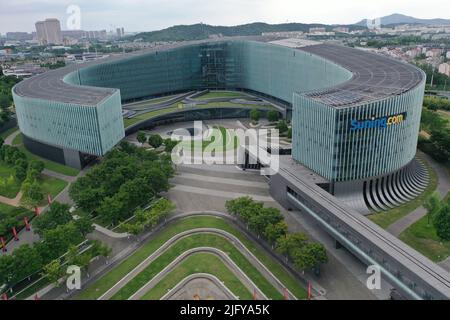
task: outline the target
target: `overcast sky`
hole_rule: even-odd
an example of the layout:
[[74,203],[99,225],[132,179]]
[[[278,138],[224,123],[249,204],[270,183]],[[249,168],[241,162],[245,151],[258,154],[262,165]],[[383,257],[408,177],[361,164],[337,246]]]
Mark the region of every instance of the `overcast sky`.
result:
[[192,24],[201,22],[214,25],[234,25],[260,21],[270,23],[301,22],[307,23],[348,24],[354,23],[364,18],[373,18],[394,13],[400,13],[420,18],[450,18],[448,0],[305,0],[126,0],[0,0],[0,34],[9,31],[34,31],[34,23],[45,18],[58,18],[65,30],[68,16],[66,12],[69,5],[78,5],[81,10],[81,29],[86,30],[98,30],[103,29],[110,30],[116,27],[124,27],[126,31],[147,31],[156,30],[179,24]]

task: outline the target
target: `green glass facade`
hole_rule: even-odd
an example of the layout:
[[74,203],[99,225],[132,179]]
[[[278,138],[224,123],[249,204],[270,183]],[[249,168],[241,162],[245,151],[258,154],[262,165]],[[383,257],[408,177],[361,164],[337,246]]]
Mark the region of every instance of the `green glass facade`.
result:
[[79,151],[88,154],[101,156],[111,149],[114,145],[124,137],[124,131],[123,120],[121,114],[121,106],[120,91],[116,92],[97,105],[82,105],[65,103],[24,97],[14,94],[14,98],[19,128],[23,134],[36,140],[50,145]]
[[[55,74],[56,79],[42,77],[43,86],[48,86],[48,99],[44,99],[39,91],[39,76],[20,83],[20,90],[13,90],[19,126],[25,135],[40,142],[93,155],[103,155],[124,137],[121,102],[153,96],[191,90],[216,89],[243,89],[255,91],[282,100],[293,107],[293,158],[332,181],[344,181],[380,175],[399,169],[413,159],[415,153],[425,79],[417,86],[398,95],[388,95],[386,98],[336,107],[317,101],[304,93],[316,90],[325,90],[354,79],[354,73],[331,59],[304,50],[263,42],[244,40],[228,40],[181,45],[83,65]],[[351,120],[362,120],[402,113],[408,113],[403,123],[384,129],[371,128],[358,131],[350,131]],[[356,58],[365,54],[347,48]],[[58,77],[64,81],[59,89]],[[49,81],[58,88],[52,89]],[[66,98],[64,94],[65,89],[69,93]],[[56,91],[59,95],[51,96]]]
[[253,41],[225,41],[204,44],[188,45],[178,48],[155,52],[111,62],[104,63],[80,69],[73,75],[66,77],[66,81],[76,84],[99,87],[118,88],[124,101],[161,94],[189,90],[212,89],[222,88],[229,89],[247,89],[263,93],[291,103],[294,91],[304,91],[332,86],[352,78],[352,73],[330,61],[314,55],[291,48]]
[[[372,102],[340,108],[333,108],[301,94],[295,93],[293,107],[293,158],[331,181],[340,181],[359,180],[383,175],[398,170],[412,161],[416,153],[417,143],[420,123],[425,80],[417,87],[403,94]],[[364,128],[360,130],[352,130],[352,121],[362,122],[368,120],[388,118],[400,114],[404,117],[404,121],[385,127],[380,126]]]

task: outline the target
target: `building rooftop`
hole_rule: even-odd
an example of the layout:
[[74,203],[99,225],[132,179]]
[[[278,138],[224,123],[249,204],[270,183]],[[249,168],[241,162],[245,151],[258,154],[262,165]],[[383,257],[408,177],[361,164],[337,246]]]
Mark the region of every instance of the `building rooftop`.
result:
[[377,100],[392,95],[397,95],[416,87],[424,78],[424,73],[416,67],[379,55],[351,48],[335,45],[302,40],[292,41],[288,39],[276,42],[277,37],[240,37],[212,39],[182,42],[158,46],[131,53],[111,56],[107,58],[69,66],[32,77],[19,83],[14,88],[16,95],[46,100],[90,106],[95,106],[118,89],[72,85],[64,82],[63,78],[76,70],[98,64],[106,63],[153,52],[167,50],[187,45],[226,41],[245,40],[267,42],[271,41],[275,45],[286,46],[314,54],[329,60],[347,69],[353,73],[353,77],[348,81],[334,87],[308,92],[304,94],[325,104],[335,107],[341,107],[373,100]]
[[410,90],[419,85],[425,78],[425,74],[419,69],[409,64],[376,54],[365,51],[337,45],[327,44],[317,44],[319,45],[303,46],[298,49],[322,57],[339,65],[352,72],[353,76],[350,80],[334,87],[303,93],[304,95],[324,104],[335,107],[347,107],[353,105],[377,100],[385,98],[389,96],[398,95]]

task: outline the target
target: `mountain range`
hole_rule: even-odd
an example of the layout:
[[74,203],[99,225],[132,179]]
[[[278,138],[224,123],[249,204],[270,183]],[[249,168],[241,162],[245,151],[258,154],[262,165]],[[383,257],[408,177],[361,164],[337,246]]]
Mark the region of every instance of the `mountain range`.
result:
[[[163,41],[171,41],[194,40],[206,39],[211,36],[220,34],[224,36],[244,36],[261,35],[262,33],[273,32],[301,31],[308,32],[311,27],[324,27],[327,31],[331,31],[334,27],[341,26],[348,27],[350,31],[367,28],[367,19],[363,19],[355,24],[347,25],[308,24],[302,23],[294,23],[272,24],[258,22],[234,26],[214,26],[201,23],[190,25],[179,25],[156,31],[147,32],[143,32],[133,36],[134,39],[141,39],[148,42]],[[387,16],[380,17],[381,25],[412,24],[434,25],[432,24],[450,25],[450,19],[421,19],[400,14],[395,13]]]
[[[450,25],[450,19],[442,19],[438,18],[432,19],[422,19],[404,15],[396,13],[390,15],[379,18],[382,25],[387,26],[385,25],[406,24],[413,24],[434,25]],[[367,19],[363,19],[355,24],[361,26],[367,26]]]
[[[220,34],[224,36],[244,36],[261,35],[261,33],[272,32],[300,31],[309,32],[309,28],[316,27],[324,27],[328,32],[337,25],[313,24],[294,23],[274,24],[270,24],[258,22],[235,26],[214,26],[205,24],[181,25],[174,26],[158,31],[146,32],[140,33],[134,36],[135,40],[139,38],[149,42],[156,41],[172,41],[205,39],[212,35]],[[347,26],[350,30],[363,29],[366,26],[351,25]]]

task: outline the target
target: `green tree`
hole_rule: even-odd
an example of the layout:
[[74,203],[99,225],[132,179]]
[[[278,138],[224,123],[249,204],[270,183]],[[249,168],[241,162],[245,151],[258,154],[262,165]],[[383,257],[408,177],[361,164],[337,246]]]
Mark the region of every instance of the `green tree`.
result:
[[278,209],[272,208],[262,208],[254,211],[254,215],[249,218],[248,222],[249,228],[259,235],[263,235],[268,225],[275,224],[283,220],[283,218]]
[[271,122],[275,122],[279,120],[279,112],[275,110],[271,110],[269,111],[268,111],[267,115],[267,119]]
[[447,203],[440,208],[435,215],[434,220],[434,226],[436,230],[436,233],[439,238],[443,240],[448,241],[450,240],[450,205]]
[[264,232],[264,235],[269,243],[273,244],[276,243],[279,238],[283,237],[287,234],[288,230],[288,227],[285,221],[281,221],[275,224],[268,224]]
[[27,176],[27,171],[23,166],[17,165],[15,165],[13,169],[14,169],[14,176],[17,180],[17,181],[21,182],[25,180]]
[[47,278],[49,282],[54,284],[54,285],[58,287],[60,285],[59,280],[64,274],[64,271],[63,271],[60,263],[59,260],[53,260],[53,261],[43,267],[42,274],[42,276]]
[[153,148],[157,148],[159,147],[163,144],[163,140],[161,136],[157,134],[153,134],[148,138],[148,142]]
[[321,264],[328,262],[328,258],[326,249],[323,244],[314,242],[312,242],[307,244],[304,248],[309,254],[313,257],[314,263],[313,267],[317,269],[319,268]]
[[45,167],[45,165],[43,161],[37,160],[33,160],[31,161],[30,162],[28,168],[35,171],[39,174],[41,174],[43,171]]
[[303,233],[287,233],[286,236],[278,238],[276,248],[278,252],[282,254],[292,258],[294,254],[294,251],[299,249],[305,246],[308,240],[308,237]]
[[131,234],[136,236],[140,234],[144,229],[144,225],[140,223],[128,223],[123,225],[125,231]]
[[108,246],[104,244],[97,240],[95,240],[92,243],[93,245],[92,249],[94,257],[95,256],[99,256],[107,258],[111,255],[112,251],[112,249]]
[[287,132],[289,128],[288,127],[287,122],[284,120],[280,120],[282,121],[279,121],[276,127],[279,131],[281,134]]
[[179,143],[179,141],[175,141],[170,139],[171,138],[168,138],[164,140],[165,150],[165,152],[169,153],[172,152],[173,148]]
[[423,206],[427,209],[427,214],[428,224],[430,224],[430,222],[434,214],[439,210],[440,204],[441,202],[439,193],[435,191],[425,199]]
[[137,135],[137,141],[141,143],[142,146],[147,140],[146,134],[142,131],[139,131]]
[[74,245],[71,245],[68,250],[67,254],[65,258],[68,264],[69,265],[73,265],[78,266],[80,269],[85,270],[89,265],[93,257],[89,252],[81,253],[80,254],[78,246]]
[[13,284],[12,282],[14,278],[15,271],[14,266],[14,259],[12,255],[1,255],[0,258],[0,283],[8,285]]
[[287,138],[292,139],[292,128],[290,128],[288,129]]
[[77,245],[83,241],[84,237],[75,225],[76,224],[72,221],[66,224],[57,226],[56,228],[48,230],[43,234],[42,241],[36,244],[39,253],[43,259],[44,263],[47,263],[61,256],[66,253],[71,244],[75,244]]
[[252,109],[250,112],[250,117],[252,121],[256,123],[260,120],[261,114],[261,112],[257,109]]
[[42,264],[42,260],[39,254],[35,248],[27,244],[25,244],[14,250],[13,255],[13,262],[14,278],[15,282],[20,281],[30,276],[40,270]]
[[72,221],[72,216],[69,211],[70,207],[66,204],[64,204],[57,202],[53,202],[50,206],[48,211],[45,214],[38,217],[33,221],[33,226],[36,232],[41,236],[47,231],[55,228],[61,225],[67,224],[68,222]]
[[23,194],[21,201],[23,204],[34,207],[39,205],[42,200],[43,200],[44,196],[40,185],[36,180],[32,182],[28,181],[25,181],[22,186],[22,190]]
[[94,227],[91,220],[87,217],[85,216],[81,216],[79,217],[74,222],[74,223],[79,232],[84,236],[87,236],[88,234],[93,232],[95,228]]

